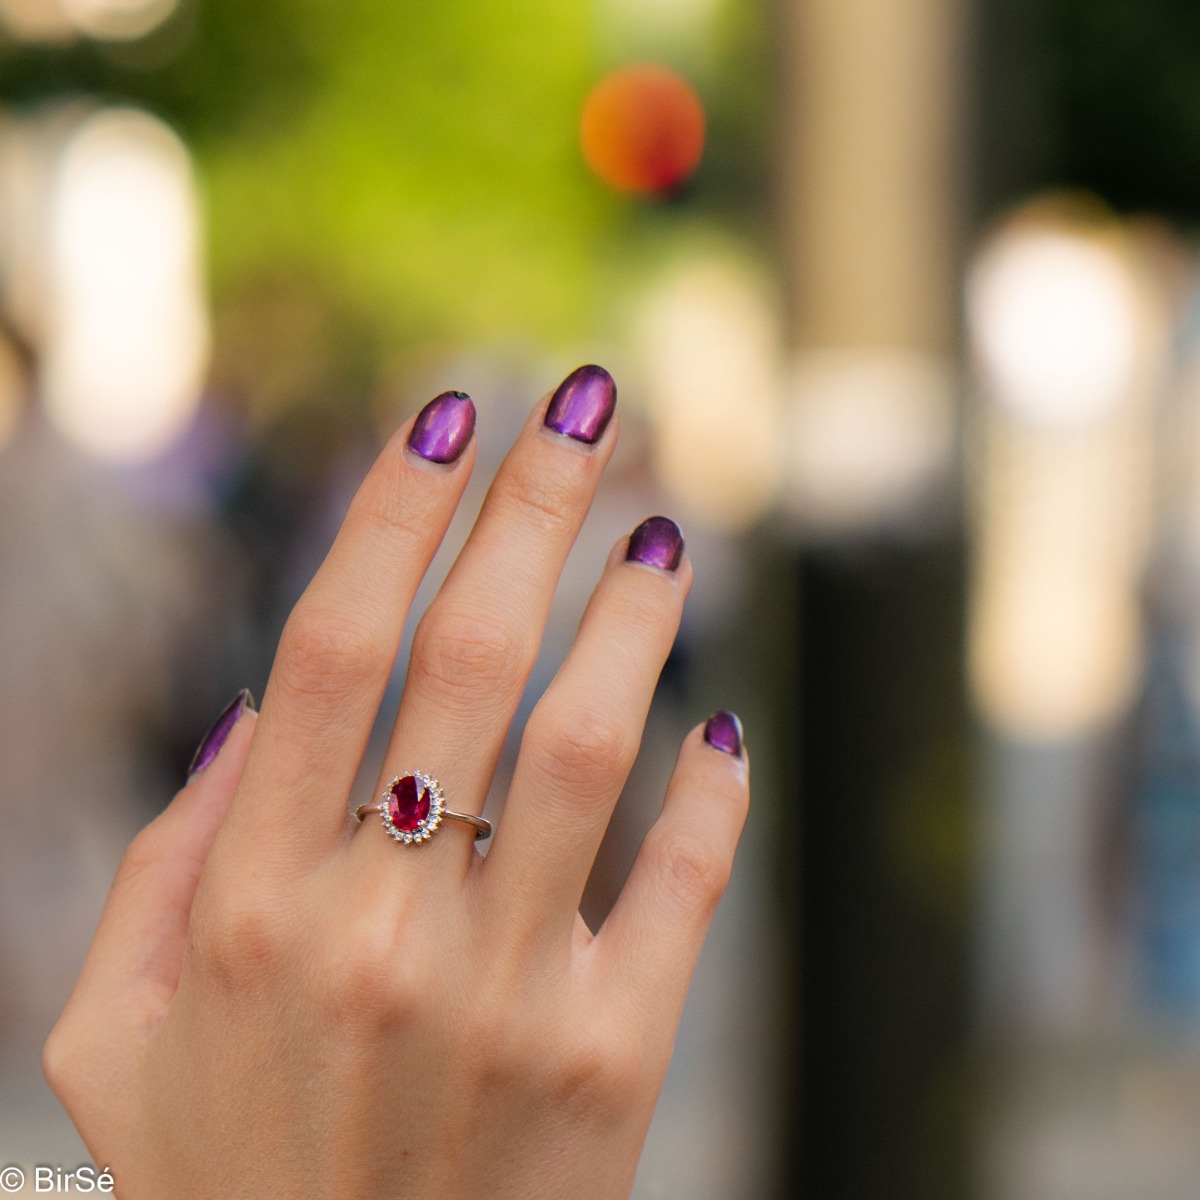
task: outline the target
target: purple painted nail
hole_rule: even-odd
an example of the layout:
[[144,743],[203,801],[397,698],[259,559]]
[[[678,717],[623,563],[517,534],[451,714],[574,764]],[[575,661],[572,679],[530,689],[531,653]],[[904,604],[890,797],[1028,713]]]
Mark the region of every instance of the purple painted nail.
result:
[[607,371],[597,365],[584,365],[571,372],[556,389],[545,414],[544,426],[586,444],[594,444],[601,438],[610,421],[615,408],[617,393],[615,383]]
[[461,391],[446,391],[434,398],[419,412],[408,438],[408,446],[414,453],[431,462],[446,464],[456,461],[464,451],[472,436],[475,424],[476,410],[471,398]]
[[653,516],[640,523],[630,535],[626,555],[626,561],[640,563],[668,571],[676,571],[681,560],[684,544],[679,527],[671,519],[661,516]]
[[740,720],[734,713],[724,710],[719,710],[710,717],[705,725],[703,737],[706,743],[723,752],[739,758],[742,750],[742,726]]
[[248,689],[242,689],[222,712],[201,742],[188,769],[188,779],[202,771],[214,761],[235,725],[246,710],[255,711],[255,701]]

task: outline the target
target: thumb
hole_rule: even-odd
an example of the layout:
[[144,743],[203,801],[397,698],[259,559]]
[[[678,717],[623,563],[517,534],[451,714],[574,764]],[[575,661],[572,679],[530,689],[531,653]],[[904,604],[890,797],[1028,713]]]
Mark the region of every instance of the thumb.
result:
[[76,1005],[94,1014],[98,1009],[129,1019],[142,1038],[156,1026],[176,990],[180,976],[193,898],[207,858],[242,773],[257,718],[251,693],[243,689],[226,708],[202,742],[191,767],[188,780],[165,810],[136,836],[121,861],[76,988],[63,1019]]

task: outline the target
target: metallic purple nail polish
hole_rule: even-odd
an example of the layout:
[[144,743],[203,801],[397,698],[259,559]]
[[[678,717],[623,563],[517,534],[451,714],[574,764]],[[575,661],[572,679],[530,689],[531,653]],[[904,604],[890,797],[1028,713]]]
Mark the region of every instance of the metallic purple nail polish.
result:
[[607,371],[597,365],[584,365],[571,372],[556,389],[545,414],[544,425],[551,430],[587,444],[594,444],[602,437],[614,412],[617,395],[615,383]]
[[680,563],[684,547],[680,529],[674,521],[662,516],[653,516],[640,523],[630,535],[625,558],[627,562],[635,562],[655,567],[667,571],[675,571]]
[[248,689],[242,689],[222,712],[201,742],[188,769],[188,779],[202,771],[214,761],[236,723],[247,709],[254,711],[255,704],[254,699]]
[[720,710],[713,714],[705,724],[703,737],[706,743],[723,752],[739,758],[742,750],[742,726],[738,717],[730,711]]
[[409,435],[408,446],[414,453],[431,462],[446,464],[456,461],[464,451],[474,431],[476,414],[475,406],[468,394],[458,391],[446,391],[434,398],[419,413]]

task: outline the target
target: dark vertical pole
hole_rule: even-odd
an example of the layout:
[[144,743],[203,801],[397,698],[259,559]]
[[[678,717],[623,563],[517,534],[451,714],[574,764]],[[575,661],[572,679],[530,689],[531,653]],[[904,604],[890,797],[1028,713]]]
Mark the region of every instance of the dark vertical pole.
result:
[[799,763],[799,822],[789,859],[795,929],[800,955],[791,1145],[785,1195],[825,1200],[914,1200],[965,1194],[967,945],[966,880],[970,846],[965,713],[962,698],[962,550],[957,538],[919,547],[880,543],[852,552],[812,549],[797,556],[794,566],[800,589],[801,699],[793,735]]
[[[802,542],[787,568],[797,592],[796,707],[780,740],[795,787],[793,835],[782,850],[784,886],[796,955],[784,1197],[805,1200],[938,1200],[965,1195],[966,1073],[970,837],[966,713],[963,697],[964,541],[955,486],[950,485],[938,521],[887,511],[866,512],[854,527],[822,527],[820,512],[801,515]],[[962,221],[963,0],[918,0],[899,6],[860,0],[798,0],[777,4],[780,98],[780,257],[793,351],[799,363],[846,364],[848,387],[895,385],[890,369],[916,360],[952,375],[957,343],[958,263]],[[791,403],[837,404],[837,389],[823,396],[793,395]],[[903,385],[883,401],[904,405]]]

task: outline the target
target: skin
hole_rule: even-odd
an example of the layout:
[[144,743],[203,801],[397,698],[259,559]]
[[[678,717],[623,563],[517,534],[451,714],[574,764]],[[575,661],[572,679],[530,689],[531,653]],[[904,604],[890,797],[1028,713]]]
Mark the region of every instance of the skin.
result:
[[[284,628],[260,715],[246,712],[217,756],[133,842],[122,862],[76,990],[44,1049],[45,1072],[97,1163],[110,1166],[121,1200],[263,1200],[318,1195],[342,1199],[628,1197],[702,939],[728,879],[748,800],[748,763],[704,744],[699,726],[686,737],[659,817],[610,916],[594,935],[578,915],[578,904],[604,830],[637,751],[656,680],[675,636],[692,573],[686,557],[675,573],[624,562],[624,543],[614,547],[565,663],[526,723],[510,794],[486,859],[474,850],[468,827],[448,821],[425,846],[397,846],[372,818],[360,825],[347,815],[350,792],[397,651],[409,605],[462,493],[474,460],[474,443],[454,465],[428,464],[406,448],[408,424],[389,442],[355,496],[336,541]],[[539,644],[552,592],[616,441],[617,422],[590,448],[542,429],[543,399],[499,470],[471,537],[416,632],[405,688],[378,788],[410,767],[433,771],[457,810],[479,812]]]

